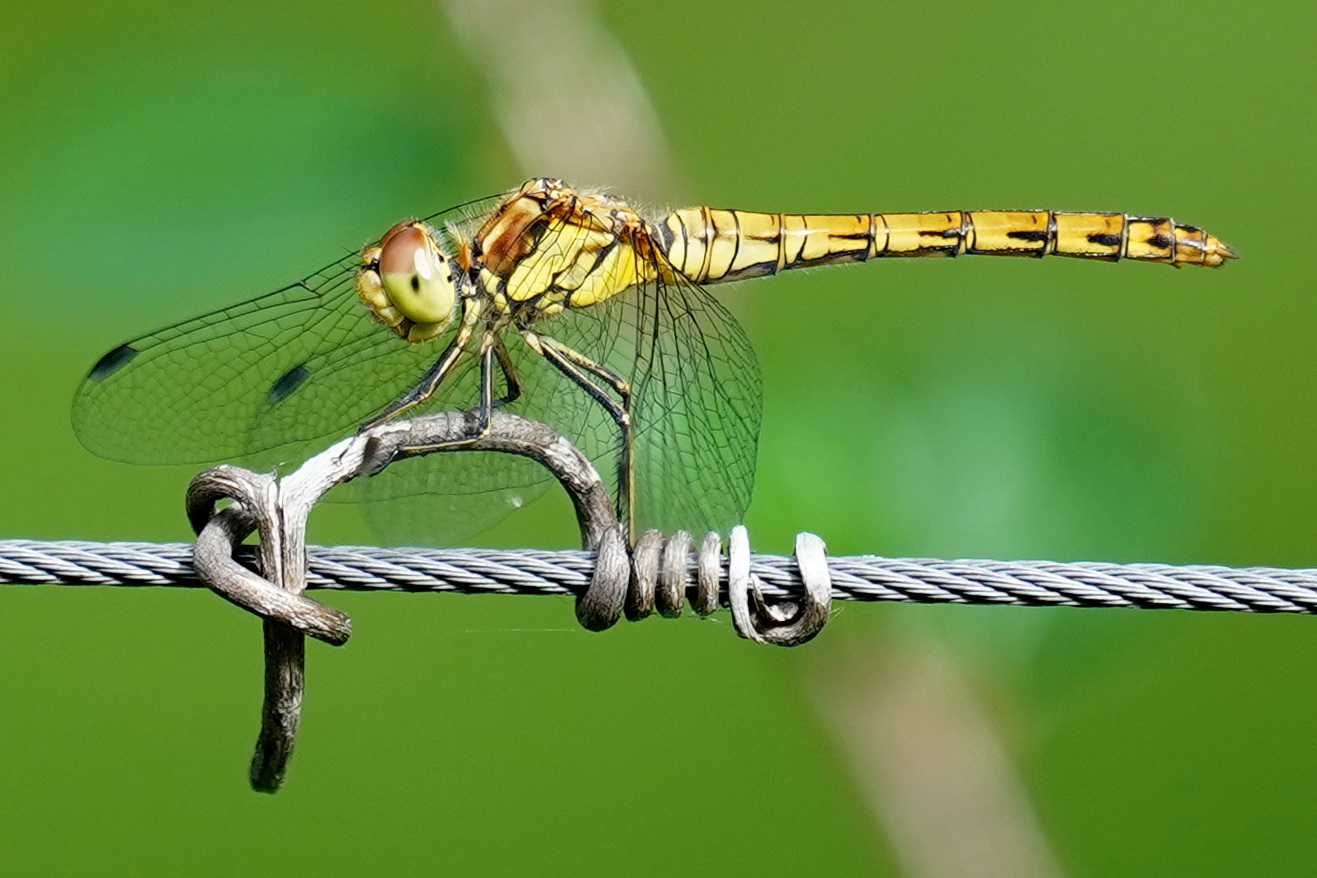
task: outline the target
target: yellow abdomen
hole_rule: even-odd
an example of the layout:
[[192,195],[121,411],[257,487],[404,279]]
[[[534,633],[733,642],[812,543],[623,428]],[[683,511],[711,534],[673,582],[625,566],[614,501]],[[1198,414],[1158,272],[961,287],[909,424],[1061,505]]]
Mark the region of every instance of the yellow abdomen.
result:
[[1172,218],[1135,216],[1125,214],[1048,211],[955,211],[912,213],[842,215],[775,214],[696,207],[676,211],[659,224],[657,238],[672,264],[697,283],[714,283],[775,274],[788,269],[897,256],[957,256],[963,254],[1036,257],[1056,255],[1112,261],[1126,259],[1184,265],[1218,266],[1237,255],[1229,246],[1200,228],[1176,223]]

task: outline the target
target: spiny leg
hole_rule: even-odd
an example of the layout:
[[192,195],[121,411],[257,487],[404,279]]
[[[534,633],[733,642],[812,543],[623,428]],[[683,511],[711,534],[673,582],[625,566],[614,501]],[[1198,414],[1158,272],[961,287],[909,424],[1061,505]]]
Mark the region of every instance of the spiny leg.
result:
[[494,339],[494,352],[505,380],[506,394],[492,401],[492,406],[496,408],[513,403],[521,397],[522,389],[515,367],[501,335]]
[[[497,335],[491,331],[486,331],[481,338],[479,353],[480,363],[478,397],[474,412],[476,417],[474,427],[469,435],[463,438],[441,443],[419,446],[406,446],[398,450],[409,454],[419,454],[463,448],[485,437],[489,432],[492,409],[507,400],[493,400],[493,367],[500,343]],[[505,369],[505,376],[509,379],[511,395],[516,378]],[[505,367],[511,364],[499,358],[500,365]],[[516,394],[520,391],[519,385],[516,385]]]
[[379,414],[369,419],[360,426],[360,431],[368,430],[396,417],[429,399],[459,360],[469,342],[472,332],[467,326],[463,326],[459,333],[414,388],[393,403]]
[[[585,391],[608,412],[619,428],[621,438],[618,468],[618,514],[625,527],[628,546],[632,543],[635,529],[632,499],[634,495],[634,437],[630,414],[631,388],[629,382],[612,370],[552,338],[524,331],[523,337],[529,346]],[[606,383],[620,398],[620,402],[614,399],[596,382],[596,378]]]
[[491,413],[493,406],[493,374],[494,346],[492,333],[487,332],[482,338],[480,348],[479,392],[476,410],[476,427],[473,438],[480,437],[488,433]]

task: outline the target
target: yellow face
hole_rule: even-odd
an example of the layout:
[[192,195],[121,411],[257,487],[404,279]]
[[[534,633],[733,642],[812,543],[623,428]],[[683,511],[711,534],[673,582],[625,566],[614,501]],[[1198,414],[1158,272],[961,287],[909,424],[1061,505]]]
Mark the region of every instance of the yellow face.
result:
[[362,254],[363,265],[357,272],[356,285],[359,297],[377,319],[401,337],[413,342],[425,341],[442,333],[452,322],[457,309],[458,289],[451,262],[440,249],[433,231],[421,221],[407,220],[394,225],[376,245],[366,248]]

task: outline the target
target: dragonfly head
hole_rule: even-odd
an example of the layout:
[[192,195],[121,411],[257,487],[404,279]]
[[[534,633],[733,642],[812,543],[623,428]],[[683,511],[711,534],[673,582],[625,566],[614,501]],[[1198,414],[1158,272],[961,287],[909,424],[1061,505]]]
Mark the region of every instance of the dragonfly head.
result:
[[401,337],[413,342],[425,341],[442,333],[453,322],[458,296],[458,279],[451,259],[441,250],[435,234],[427,225],[417,220],[407,220],[394,225],[377,243],[366,248],[362,254],[362,266],[357,270],[356,285],[359,298],[379,321]]

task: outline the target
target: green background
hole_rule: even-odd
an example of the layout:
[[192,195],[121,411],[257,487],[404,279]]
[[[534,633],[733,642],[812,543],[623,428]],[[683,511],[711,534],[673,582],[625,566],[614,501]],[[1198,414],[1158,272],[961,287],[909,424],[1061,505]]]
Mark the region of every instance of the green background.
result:
[[[570,600],[330,594],[357,632],[345,649],[309,646],[310,693],[288,788],[273,798],[248,792],[244,774],[259,707],[259,624],[204,591],[12,588],[0,595],[0,856],[15,874],[314,869],[324,874],[545,872],[930,874],[902,857],[901,830],[870,811],[866,784],[818,704],[860,708],[864,669],[920,684],[920,655],[944,658],[984,716],[1064,874],[1311,874],[1317,867],[1317,752],[1312,749],[1317,623],[1297,616],[852,605],[810,646],[786,652],[739,642],[726,619],[651,620],[593,636],[575,628]],[[786,552],[797,529],[820,533],[834,553],[1302,566],[1314,563],[1317,500],[1311,247],[1313,43],[1317,11],[1311,4],[790,4],[672,1],[582,6],[630,57],[663,127],[669,176],[634,196],[645,202],[808,212],[1041,206],[1173,215],[1227,239],[1244,257],[1220,272],[1054,260],[897,261],[781,277],[727,292],[764,361],[766,404],[758,485],[747,521],[756,550]],[[0,238],[9,254],[0,288],[0,537],[186,540],[181,494],[192,470],[129,468],[84,453],[68,429],[68,401],[83,371],[106,349],[144,330],[285,284],[405,217],[508,188],[527,176],[502,138],[490,65],[553,94],[596,87],[556,60],[579,49],[551,31],[471,63],[442,8],[420,2],[189,5],[130,2],[106,8],[53,4],[8,7],[0,66]],[[552,504],[490,534],[489,545],[571,546],[573,529]],[[317,512],[315,540],[364,543],[372,538],[344,506]],[[875,742],[902,731],[909,717],[897,711],[870,718]],[[968,813],[941,827],[951,847],[985,814]]]

